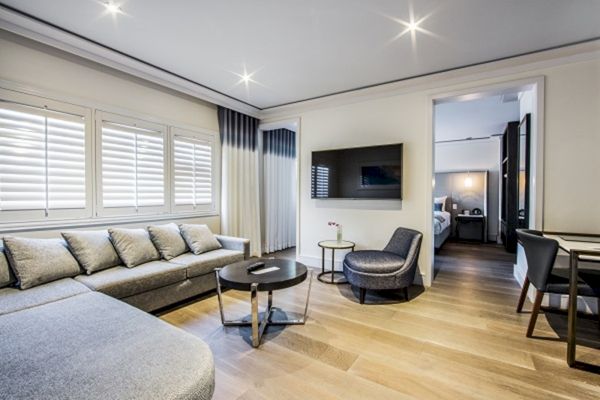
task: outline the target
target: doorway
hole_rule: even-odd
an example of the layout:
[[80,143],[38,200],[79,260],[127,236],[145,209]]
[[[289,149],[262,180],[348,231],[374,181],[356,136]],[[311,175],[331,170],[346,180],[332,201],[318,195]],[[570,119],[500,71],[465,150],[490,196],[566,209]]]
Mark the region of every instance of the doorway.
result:
[[[514,255],[517,250],[515,229],[528,227],[540,229],[542,225],[542,132],[543,110],[537,100],[543,92],[543,78],[527,82],[521,81],[436,96],[432,97],[432,202],[431,223],[433,227],[431,278],[434,279],[436,267],[444,263],[436,262],[436,255],[444,255],[453,249],[469,250],[476,249],[474,253],[482,257],[482,251],[492,245]],[[449,242],[460,245],[444,246]],[[515,276],[519,263],[515,262]]]

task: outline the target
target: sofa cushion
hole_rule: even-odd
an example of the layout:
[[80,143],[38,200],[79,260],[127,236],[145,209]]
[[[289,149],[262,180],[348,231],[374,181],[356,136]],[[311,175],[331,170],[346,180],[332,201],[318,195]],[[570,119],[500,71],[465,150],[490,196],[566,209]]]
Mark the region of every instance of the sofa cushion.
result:
[[132,229],[110,228],[109,233],[113,244],[119,256],[125,265],[130,268],[137,266],[141,264],[160,259],[160,254],[153,244],[148,233],[145,229]]
[[160,254],[165,260],[169,260],[182,254],[189,251],[186,243],[181,234],[179,227],[174,222],[169,224],[154,226],[148,226],[148,232],[153,243],[158,250]]
[[118,266],[89,275],[81,275],[74,278],[93,290],[101,292],[114,297],[119,298],[130,296],[181,281],[186,279],[186,272],[183,266],[164,261],[154,261],[137,266],[136,268],[127,268],[122,266]]
[[213,250],[219,249],[223,246],[221,244],[210,230],[207,225],[199,224],[181,224],[180,229],[181,233],[190,249],[193,253],[198,255]]
[[197,255],[192,253],[187,253],[174,258],[169,262],[185,265],[187,269],[187,277],[189,278],[198,276],[213,272],[215,268],[224,266],[235,262],[244,260],[244,253],[240,251],[222,249],[218,249]]
[[0,379],[1,397],[12,400],[31,399],[86,399],[90,400],[109,399],[140,399],[209,400],[214,391],[214,361],[209,347],[200,339],[129,305],[99,293],[88,293],[0,317],[0,351],[2,355]]
[[71,251],[79,263],[88,274],[119,265],[121,262],[112,244],[107,230],[99,231],[76,231],[62,232],[61,234],[66,241]]
[[0,288],[1,288],[13,285],[17,281],[8,262],[2,240],[0,240]]
[[14,271],[18,281],[18,286],[22,289],[27,289],[45,283],[63,278],[76,276],[81,272],[79,265],[68,249],[66,243],[61,239],[35,239],[11,237],[5,237],[4,241],[7,252],[9,262]]
[[59,280],[41,285],[25,290],[21,290],[17,288],[9,288],[0,289],[0,315],[2,315],[29,308],[52,302],[84,293],[91,292],[86,286],[70,278],[64,278]]

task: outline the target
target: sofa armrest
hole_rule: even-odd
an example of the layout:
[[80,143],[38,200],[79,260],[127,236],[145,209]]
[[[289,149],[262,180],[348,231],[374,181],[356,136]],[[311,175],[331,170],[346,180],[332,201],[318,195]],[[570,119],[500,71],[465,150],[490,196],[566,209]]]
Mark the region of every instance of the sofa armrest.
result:
[[245,261],[250,257],[250,241],[249,239],[220,235],[215,235],[218,241],[220,242],[224,249],[239,251],[243,252]]

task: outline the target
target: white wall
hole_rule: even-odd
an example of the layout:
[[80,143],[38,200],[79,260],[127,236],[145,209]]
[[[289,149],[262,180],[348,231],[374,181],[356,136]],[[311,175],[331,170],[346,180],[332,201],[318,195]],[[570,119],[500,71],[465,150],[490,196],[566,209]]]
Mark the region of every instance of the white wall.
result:
[[[596,52],[592,59],[552,67],[540,68],[483,79],[450,84],[452,78],[436,78],[429,87],[405,90],[395,95],[388,93],[379,98],[362,100],[349,99],[347,104],[328,106],[323,103],[316,110],[307,105],[285,108],[280,113],[270,112],[272,120],[293,116],[301,118],[300,145],[300,234],[299,253],[305,261],[319,262],[320,252],[316,242],[334,236],[325,223],[332,219],[344,225],[344,237],[357,242],[358,248],[382,248],[397,225],[411,227],[425,232],[424,249],[429,249],[432,238],[432,228],[427,224],[428,212],[427,185],[431,185],[431,177],[426,174],[428,166],[428,147],[432,145],[428,133],[430,96],[541,76],[545,77],[545,96],[544,133],[545,138],[544,201],[544,229],[600,233],[600,213],[594,212],[596,200],[600,195],[597,175],[600,170],[600,159],[597,155],[600,142],[600,58]],[[310,155],[312,151],[330,148],[390,143],[405,142],[404,179],[404,198],[401,209],[378,202],[335,201],[319,201],[310,199]],[[421,269],[424,273],[431,262],[430,253],[426,250],[421,253]]]
[[500,154],[500,140],[498,137],[482,140],[442,143],[435,144],[435,172],[448,171],[468,171],[489,170],[488,185],[487,223],[488,225],[488,240],[492,241],[496,241],[498,235],[499,219],[499,176]]
[[[136,116],[148,116],[177,125],[207,129],[218,132],[218,126],[216,106],[175,92],[65,53],[55,49],[0,30],[0,79],[20,84],[32,90],[55,94],[56,100],[78,102],[85,102],[85,105],[119,113],[132,113]],[[220,216],[211,216],[184,220],[207,224],[216,232],[220,231]],[[57,230],[15,233],[24,236],[54,236],[58,234]],[[146,226],[150,222],[141,222],[130,226]]]

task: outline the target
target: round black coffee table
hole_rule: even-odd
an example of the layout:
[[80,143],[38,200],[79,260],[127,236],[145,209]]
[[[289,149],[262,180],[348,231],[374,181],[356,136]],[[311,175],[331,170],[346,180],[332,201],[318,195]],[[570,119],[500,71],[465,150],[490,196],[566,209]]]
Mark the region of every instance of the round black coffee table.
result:
[[[215,269],[217,286],[217,292],[222,325],[227,326],[252,326],[252,347],[258,347],[265,329],[269,325],[299,325],[305,323],[307,315],[312,279],[312,272],[311,270],[304,313],[301,319],[274,320],[271,315],[274,310],[272,305],[273,291],[288,288],[302,283],[308,277],[308,270],[305,265],[292,260],[276,259],[253,259],[234,263],[221,268]],[[241,291],[251,291],[251,320],[226,320],[223,309],[222,292],[222,286]],[[262,319],[259,325],[258,300],[258,291],[268,291],[268,303]],[[249,273],[246,268],[250,265],[259,262],[264,262],[265,266]]]

